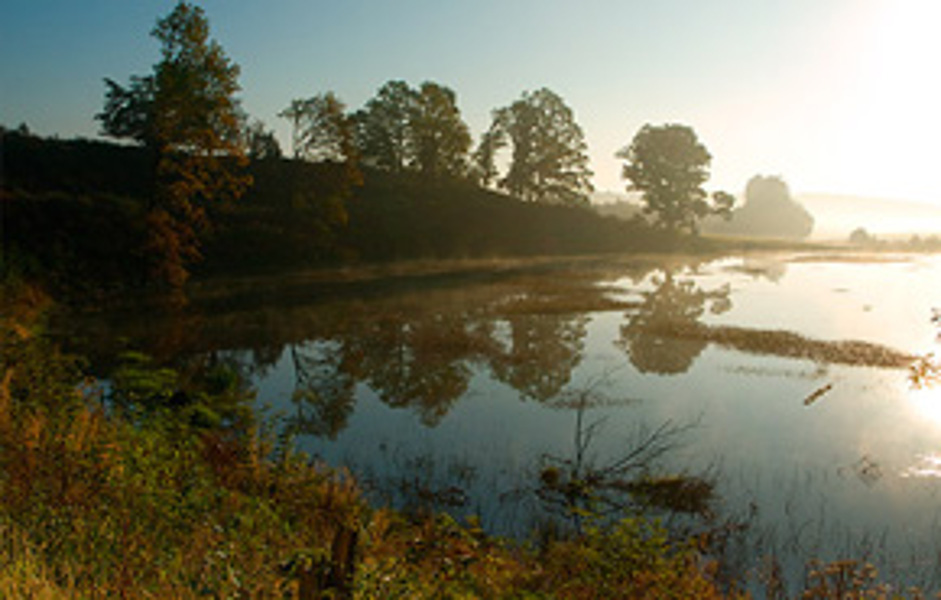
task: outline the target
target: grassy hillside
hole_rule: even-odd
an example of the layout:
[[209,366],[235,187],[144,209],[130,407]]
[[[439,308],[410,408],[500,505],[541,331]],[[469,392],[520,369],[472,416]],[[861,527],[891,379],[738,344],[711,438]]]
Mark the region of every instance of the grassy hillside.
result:
[[[396,175],[375,171],[364,172],[364,184],[350,191],[344,187],[341,166],[329,163],[315,164],[280,159],[255,162],[249,167],[255,184],[237,203],[210,206],[211,228],[203,238],[203,262],[195,266],[197,275],[284,270],[336,264],[425,258],[440,259],[575,254],[667,249],[676,242],[647,228],[640,222],[603,217],[586,208],[542,205],[524,202],[456,179],[424,179],[415,175]],[[144,220],[151,188],[148,153],[138,148],[85,140],[60,141],[6,132],[3,139],[3,262],[62,289],[84,291],[137,286],[145,281]]]

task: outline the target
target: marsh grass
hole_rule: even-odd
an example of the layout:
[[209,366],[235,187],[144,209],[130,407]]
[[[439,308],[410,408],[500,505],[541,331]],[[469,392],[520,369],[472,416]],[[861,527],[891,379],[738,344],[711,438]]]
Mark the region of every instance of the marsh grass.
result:
[[733,326],[713,326],[697,323],[660,321],[652,324],[648,329],[649,333],[678,339],[704,341],[742,352],[810,360],[819,363],[899,369],[906,369],[915,361],[915,357],[880,344],[853,340],[828,341],[812,339],[790,331],[752,329]]

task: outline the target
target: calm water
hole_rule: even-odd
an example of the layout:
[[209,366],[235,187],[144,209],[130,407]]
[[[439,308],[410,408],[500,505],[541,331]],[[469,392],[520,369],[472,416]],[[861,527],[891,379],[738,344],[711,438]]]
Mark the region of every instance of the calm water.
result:
[[[941,390],[913,390],[901,356],[926,354],[936,347],[931,308],[941,306],[941,258],[896,255],[869,261],[845,256],[797,255],[728,258],[695,264],[675,260],[587,261],[448,276],[374,277],[341,283],[299,279],[275,283],[259,281],[206,288],[185,317],[144,317],[131,313],[79,320],[72,335],[104,370],[119,348],[136,347],[163,359],[208,356],[234,364],[253,381],[260,406],[281,417],[302,448],[334,464],[351,466],[374,497],[403,505],[428,504],[460,515],[479,514],[494,531],[519,534],[553,513],[538,489],[546,466],[602,470],[631,453],[660,426],[673,433],[659,440],[669,448],[623,475],[700,474],[716,484],[712,512],[680,521],[705,529],[733,523],[748,525],[726,547],[727,559],[743,571],[759,572],[761,555],[774,555],[793,580],[807,556],[865,558],[877,563],[886,577],[937,588],[941,541]],[[864,341],[902,366],[888,366],[837,342]]]

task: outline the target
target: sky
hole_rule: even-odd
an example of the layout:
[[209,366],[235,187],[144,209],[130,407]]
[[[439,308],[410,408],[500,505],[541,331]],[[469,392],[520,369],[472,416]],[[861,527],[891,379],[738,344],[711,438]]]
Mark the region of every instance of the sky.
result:
[[[584,131],[598,190],[622,191],[621,161],[614,156],[644,124],[681,123],[692,127],[712,154],[710,189],[741,193],[748,179],[757,174],[782,176],[795,194],[847,194],[941,204],[941,185],[936,174],[941,136],[941,0],[453,0],[207,0],[203,2],[213,36],[241,69],[242,103],[247,112],[277,132],[283,148],[289,148],[289,124],[276,116],[291,100],[333,90],[352,110],[361,107],[386,80],[402,79],[415,86],[430,80],[452,88],[475,138],[490,125],[491,110],[511,103],[526,91],[548,86],[566,101]],[[105,77],[125,82],[133,74],[147,74],[159,57],[159,45],[149,34],[156,20],[173,10],[174,0],[4,0],[0,7],[0,123],[11,128],[25,122],[36,134],[98,138],[95,114],[102,109]]]

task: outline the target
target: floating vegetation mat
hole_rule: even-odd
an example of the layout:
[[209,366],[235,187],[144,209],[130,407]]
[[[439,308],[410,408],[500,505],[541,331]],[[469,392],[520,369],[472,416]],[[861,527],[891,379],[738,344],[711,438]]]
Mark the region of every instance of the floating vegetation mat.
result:
[[883,368],[908,368],[916,357],[883,345],[855,340],[837,341],[827,341],[811,339],[789,331],[752,329],[732,326],[710,326],[699,323],[656,322],[645,327],[646,333],[679,339],[706,341],[727,348],[749,353],[810,360],[819,363],[824,363]]

